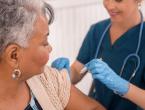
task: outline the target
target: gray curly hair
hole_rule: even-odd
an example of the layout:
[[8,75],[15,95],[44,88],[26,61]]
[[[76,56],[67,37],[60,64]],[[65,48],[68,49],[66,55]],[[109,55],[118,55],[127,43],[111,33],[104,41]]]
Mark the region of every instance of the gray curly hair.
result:
[[28,40],[30,39],[33,29],[34,23],[36,20],[36,16],[37,18],[38,13],[43,13],[46,18],[48,14],[49,16],[49,24],[51,24],[53,20],[53,11],[50,5],[45,3],[40,0],[0,0],[0,55],[6,47],[10,44],[14,43],[19,45],[22,47],[27,47],[28,45]]

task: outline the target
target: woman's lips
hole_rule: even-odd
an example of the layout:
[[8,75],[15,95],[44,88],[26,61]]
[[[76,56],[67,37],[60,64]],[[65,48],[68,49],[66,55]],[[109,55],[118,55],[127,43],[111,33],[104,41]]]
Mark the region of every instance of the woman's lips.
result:
[[115,12],[109,11],[109,15],[112,17],[116,17],[115,16],[119,15],[119,12]]

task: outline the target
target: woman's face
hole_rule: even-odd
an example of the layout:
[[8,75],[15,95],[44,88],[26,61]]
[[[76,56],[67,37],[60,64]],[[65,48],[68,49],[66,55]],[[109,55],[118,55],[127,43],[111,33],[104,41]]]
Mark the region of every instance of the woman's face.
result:
[[19,63],[19,67],[22,72],[22,76],[24,74],[25,76],[23,77],[30,77],[34,75],[42,73],[44,71],[44,67],[47,62],[49,59],[49,55],[52,49],[47,40],[48,34],[49,34],[48,29],[48,22],[43,16],[39,16],[37,19],[35,24],[34,25],[34,32],[32,34],[32,38],[30,39],[28,48],[23,48],[21,49],[21,53],[22,53],[20,58],[18,62]]
[[104,7],[105,7],[109,14],[112,21],[113,22],[123,22],[121,21],[132,19],[130,18],[136,16],[135,14],[138,10],[138,4],[139,0],[103,0]]

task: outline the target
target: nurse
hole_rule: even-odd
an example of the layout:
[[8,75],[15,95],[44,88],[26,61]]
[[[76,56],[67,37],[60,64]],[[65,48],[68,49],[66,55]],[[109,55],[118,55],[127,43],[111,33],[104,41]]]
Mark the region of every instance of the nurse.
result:
[[[83,42],[76,60],[69,69],[69,61],[65,58],[60,58],[56,60],[51,65],[59,69],[65,68],[69,70],[72,83],[75,84],[81,80],[85,74],[81,72],[82,68],[86,67],[92,74],[92,76],[95,80],[95,91],[94,98],[106,107],[107,110],[138,110],[139,108],[138,106],[145,109],[143,102],[144,102],[143,98],[145,94],[142,92],[145,87],[145,28],[145,21],[139,9],[140,4],[144,0],[103,0],[103,3],[110,16],[110,18],[92,25],[85,38]],[[99,61],[95,58],[100,58],[104,61]],[[131,95],[129,98],[130,93],[137,94],[141,95]],[[133,54],[128,60],[127,57],[131,55],[129,54]],[[135,75],[133,74],[135,69]],[[104,80],[100,79],[104,77]],[[125,61],[125,66],[123,65]]]

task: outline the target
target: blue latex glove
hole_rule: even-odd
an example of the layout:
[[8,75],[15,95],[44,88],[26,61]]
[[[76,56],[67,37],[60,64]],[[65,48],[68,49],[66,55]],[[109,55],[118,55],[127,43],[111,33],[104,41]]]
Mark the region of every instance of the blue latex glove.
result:
[[125,80],[115,73],[106,63],[99,59],[94,59],[92,60],[88,63],[85,65],[90,72],[92,73],[92,77],[95,79],[97,79],[107,86],[108,88],[112,90],[116,93],[121,94],[119,95],[124,95],[128,92],[129,88],[129,82]]
[[57,70],[67,69],[67,70],[70,74],[70,63],[68,58],[67,58],[62,57],[58,58],[52,62],[51,66],[54,68],[59,69]]

